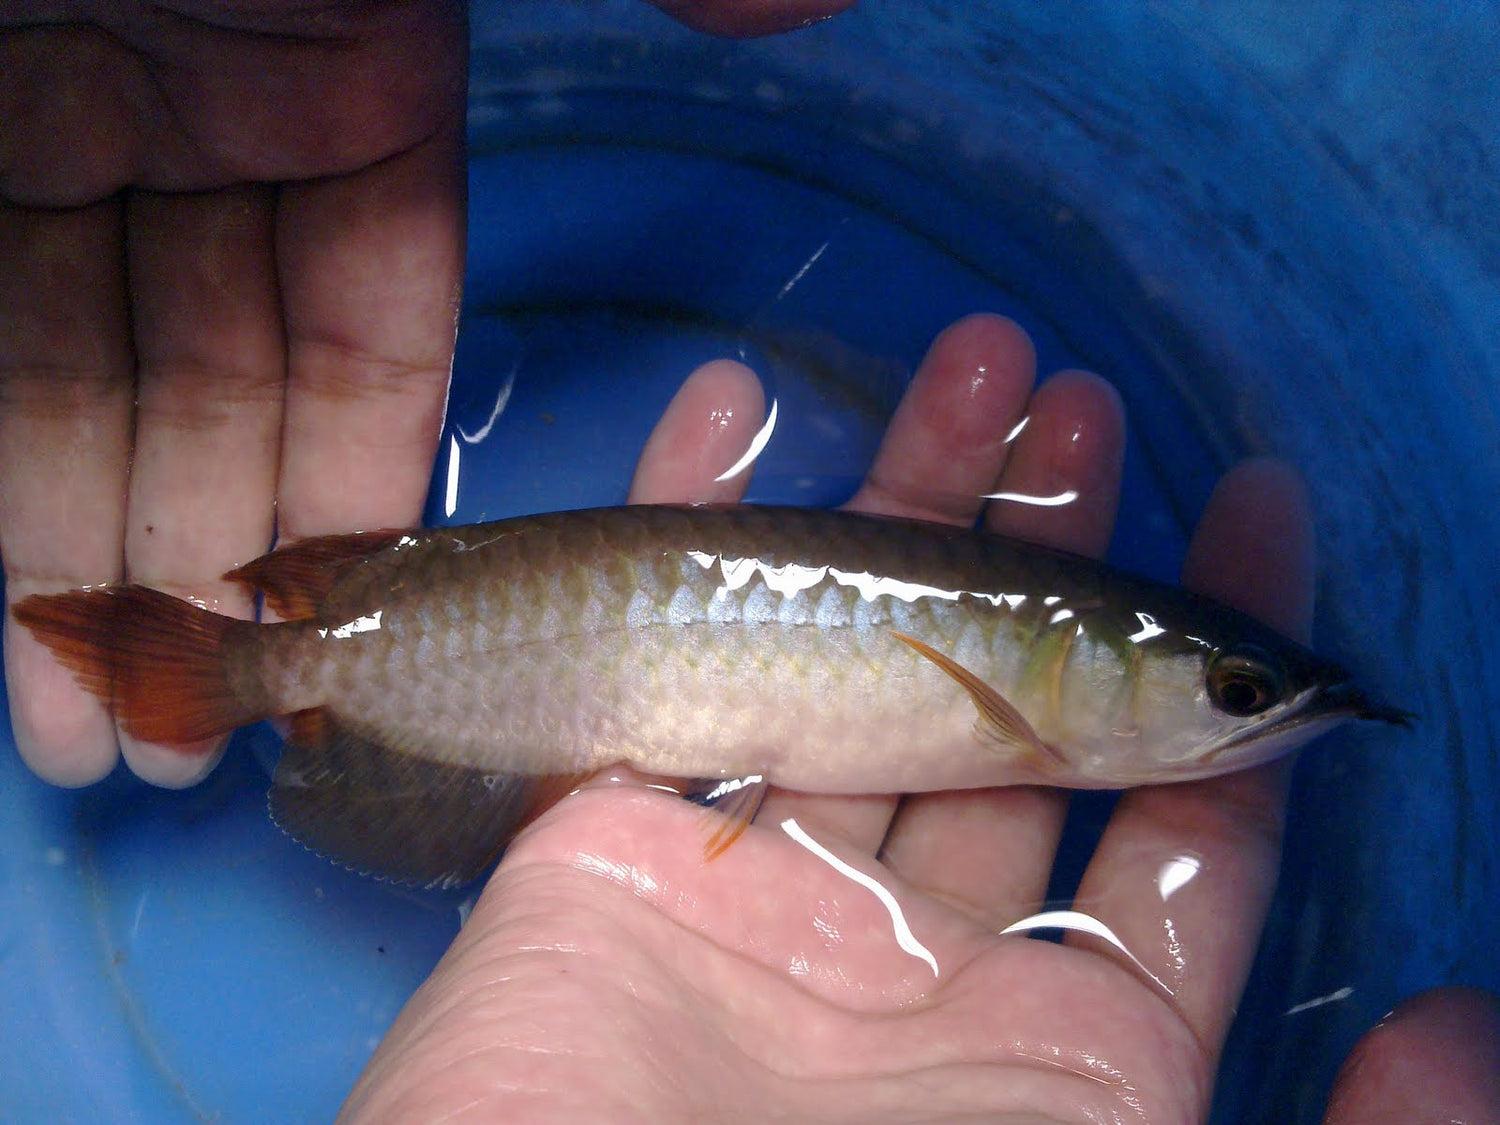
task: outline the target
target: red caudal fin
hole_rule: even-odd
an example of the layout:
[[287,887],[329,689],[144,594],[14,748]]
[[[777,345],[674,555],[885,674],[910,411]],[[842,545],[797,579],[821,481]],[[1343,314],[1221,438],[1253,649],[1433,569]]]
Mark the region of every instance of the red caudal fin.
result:
[[49,595],[32,595],[18,602],[12,611],[18,623],[28,628],[91,693],[110,703],[122,728],[134,738],[161,743],[186,743],[213,737],[263,717],[234,693],[227,677],[224,659],[225,640],[236,632],[256,628],[250,623],[219,615],[148,587],[122,586]]

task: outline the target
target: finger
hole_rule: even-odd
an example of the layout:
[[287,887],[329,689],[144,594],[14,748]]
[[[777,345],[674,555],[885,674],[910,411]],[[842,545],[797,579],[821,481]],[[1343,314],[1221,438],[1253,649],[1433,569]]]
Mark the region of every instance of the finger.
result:
[[[285,375],[285,348],[272,252],[271,190],[248,187],[193,195],[132,194],[127,213],[129,267],[138,368],[136,431],[126,528],[126,571],[130,580],[199,602],[220,613],[249,618],[254,599],[220,575],[268,549],[271,540]],[[119,745],[135,773],[157,784],[181,786],[197,781],[212,767],[225,739],[174,749],[139,742],[121,732]]]
[[964,318],[942,332],[934,341],[893,416],[863,485],[845,507],[859,511],[967,525],[974,523],[1006,460],[1009,437],[1025,412],[1035,377],[1035,355],[1030,339],[1020,326],[1002,317],[982,314]]
[[723,359],[703,365],[689,376],[667,407],[645,445],[630,488],[629,503],[673,503],[734,502],[742,497],[750,479],[749,467],[726,478],[725,474],[741,460],[761,427],[765,412],[764,394],[759,380],[747,367]]
[[714,34],[735,37],[766,35],[800,28],[828,18],[853,6],[856,0],[652,0],[655,6],[693,29]]
[[144,103],[145,90],[131,89],[139,66],[120,38],[89,22],[70,26],[65,19],[13,14],[14,4],[0,8],[0,24],[7,25],[0,35],[0,120],[7,124],[0,132],[0,199],[34,205],[63,206],[99,201],[115,192],[138,161],[142,144],[134,114]]
[[[1008,436],[1024,412],[1035,376],[1035,355],[1027,333],[1012,321],[993,315],[974,315],[954,323],[935,339],[895,412],[863,486],[846,506],[851,510],[968,525],[974,522],[1006,459]],[[775,824],[791,816],[814,831],[832,834],[870,852],[881,846],[897,804],[896,796],[832,796],[773,791],[761,812],[761,821]]]
[[[0,244],[8,249],[8,262],[0,272],[0,552],[5,563],[7,605],[27,595],[119,580],[121,566],[124,499],[129,468],[133,386],[129,318],[125,304],[119,204],[111,201],[75,210],[51,212],[0,207]],[[64,785],[87,785],[110,771],[118,755],[114,727],[104,706],[85,693],[41,645],[7,613],[4,628],[6,677],[14,736],[22,758],[43,778]]]
[[277,212],[276,245],[287,335],[289,373],[278,494],[278,538],[285,542],[316,533],[409,525],[420,518],[440,432],[453,353],[463,261],[464,173],[460,126],[456,124],[412,149],[350,176],[283,187]]
[[1500,998],[1474,988],[1442,988],[1423,993],[1403,1003],[1357,1043],[1333,1084],[1325,1125],[1405,1125],[1409,1123],[1500,1122]]
[[[1050,788],[1010,787],[996,789],[916,795],[904,800],[884,845],[884,858],[904,879],[952,903],[988,928],[1000,928],[1038,909],[1044,896],[1067,809],[1066,793]],[[987,509],[985,524],[991,530],[1094,556],[1102,556],[1111,536],[1119,494],[1125,435],[1124,408],[1114,389],[1095,375],[1069,371],[1046,381],[1032,398],[1027,425],[1018,436],[995,491],[1013,497],[1046,498],[1072,495],[1071,502],[1055,506],[1029,503],[1019,499],[994,501]]]
[[[1220,484],[1189,546],[1183,572],[1183,585],[1232,605],[1304,644],[1310,642],[1313,612],[1315,553],[1309,502],[1304,485],[1296,471],[1282,462],[1267,458],[1244,461]],[[1211,515],[1217,526],[1207,524]]]
[[[1161,984],[1210,1057],[1216,1059],[1249,969],[1276,879],[1289,768],[1285,762],[1205,781],[1132,790],[1122,798],[1080,886],[1077,908],[1098,916]],[[1303,638],[1309,628],[1313,574],[1311,520],[1305,491],[1295,473],[1281,464],[1258,460],[1237,468],[1225,478],[1210,500],[1191,546],[1184,582]],[[1245,569],[1250,558],[1259,559],[1261,570]]]
[[1026,426],[1015,438],[1011,458],[984,515],[987,530],[1093,557],[1104,556],[1113,532],[1120,494],[1125,444],[1125,416],[1123,404],[1114,388],[1100,377],[1080,370],[1058,373],[1041,386],[1031,400]]

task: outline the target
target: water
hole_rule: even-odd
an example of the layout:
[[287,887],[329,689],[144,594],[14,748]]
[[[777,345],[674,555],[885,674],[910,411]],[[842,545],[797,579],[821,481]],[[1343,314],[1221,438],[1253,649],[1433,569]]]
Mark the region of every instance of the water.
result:
[[[631,6],[515,3],[476,15],[470,265],[452,404],[428,517],[456,521],[622,500],[634,457],[662,406],[695,362],[723,353],[746,358],[782,407],[752,498],[824,505],[851,492],[902,384],[932,336],[956,316],[982,308],[1014,315],[1034,334],[1043,371],[1076,364],[1104,372],[1124,393],[1134,424],[1114,560],[1161,577],[1174,573],[1192,520],[1221,468],[1241,452],[1276,451],[1301,464],[1313,483],[1322,553],[1318,640],[1423,718],[1411,737],[1355,732],[1328,739],[1298,767],[1283,881],[1223,1069],[1217,1121],[1314,1121],[1332,1070],[1356,1035],[1412,990],[1452,980],[1497,986],[1494,682],[1485,624],[1495,619],[1495,405],[1465,320],[1298,121],[1191,30],[1110,4],[1083,4],[1069,19],[997,4],[993,20],[943,5],[879,6],[810,34],[743,46],[702,42]],[[14,1115],[150,1121],[328,1119],[389,1019],[455,933],[461,894],[408,894],[339,872],[280,836],[263,817],[263,733],[248,733],[208,784],[186,794],[154,792],[122,776],[81,795],[46,790],[0,753],[1,894],[28,906],[3,912],[0,981],[10,1010],[36,1012],[35,1040],[0,1047],[0,1061],[31,1076]],[[1087,801],[1063,857],[1075,870],[1107,805]]]

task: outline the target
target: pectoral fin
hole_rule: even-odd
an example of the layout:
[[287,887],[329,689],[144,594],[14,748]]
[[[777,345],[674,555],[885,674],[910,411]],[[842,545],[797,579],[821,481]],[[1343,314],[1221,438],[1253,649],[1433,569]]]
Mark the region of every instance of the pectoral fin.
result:
[[963,688],[973,701],[979,713],[980,730],[1005,748],[1017,748],[1037,754],[1056,764],[1066,764],[1061,755],[1042,740],[1022,714],[994,688],[966,667],[921,640],[893,630],[892,635],[931,662]]
[[431,760],[385,746],[344,726],[322,709],[293,715],[290,740],[277,767],[269,799],[271,816],[282,829],[314,852],[356,871],[426,888],[456,887],[480,876],[519,830],[574,788],[583,776],[530,776],[496,772]]

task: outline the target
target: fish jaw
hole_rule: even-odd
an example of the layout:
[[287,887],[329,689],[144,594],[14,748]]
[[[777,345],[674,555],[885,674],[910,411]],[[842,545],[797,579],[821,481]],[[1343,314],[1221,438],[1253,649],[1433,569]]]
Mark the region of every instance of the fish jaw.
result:
[[1200,700],[1200,723],[1195,726],[1181,720],[1176,731],[1158,729],[1152,737],[1142,738],[1138,732],[1113,731],[1114,737],[1082,750],[1067,780],[1053,782],[1076,788],[1121,788],[1204,779],[1256,767],[1291,754],[1327,732],[1356,721],[1376,721],[1408,727],[1412,715],[1374,702],[1350,680],[1337,680],[1302,691],[1270,712],[1250,720],[1229,720]]

